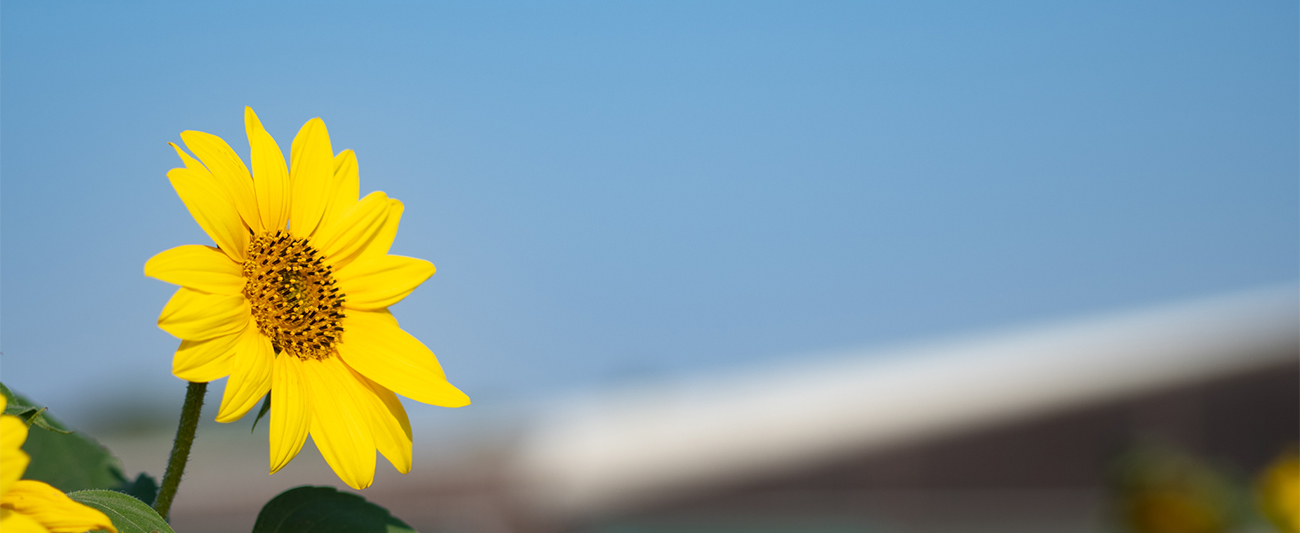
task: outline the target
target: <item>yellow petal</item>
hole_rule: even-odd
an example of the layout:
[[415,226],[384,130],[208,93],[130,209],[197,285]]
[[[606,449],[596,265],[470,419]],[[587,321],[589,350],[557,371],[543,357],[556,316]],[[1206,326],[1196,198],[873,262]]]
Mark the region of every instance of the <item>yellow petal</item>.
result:
[[342,214],[358,202],[359,194],[359,175],[355,153],[351,150],[345,150],[334,157],[334,173],[329,185],[327,209],[321,221],[322,228],[331,226],[342,218]]
[[388,214],[382,227],[376,235],[358,257],[359,260],[382,256],[388,253],[395,238],[404,208],[403,204],[398,200],[390,198]]
[[271,341],[258,330],[254,319],[250,317],[249,324],[240,335],[233,357],[230,376],[226,384],[222,401],[216,421],[226,423],[235,421],[244,416],[269,390],[271,385],[272,367],[275,355]]
[[117,533],[116,529],[106,515],[98,510],[75,501],[59,490],[43,482],[31,480],[21,480],[0,498],[0,505],[33,519],[50,531],[56,533],[82,533],[90,530],[101,529]]
[[18,513],[6,508],[0,508],[0,531],[7,533],[47,533],[50,531],[32,518]]
[[215,179],[228,193],[246,226],[255,230],[261,230],[262,226],[254,192],[252,178],[243,162],[225,141],[219,137],[204,132],[194,131],[185,131],[180,134],[186,146],[204,164]]
[[180,339],[197,341],[209,339],[241,331],[246,324],[251,311],[247,301],[242,295],[225,295],[205,293],[182,287],[177,291],[164,308],[158,320],[159,327]]
[[225,377],[231,373],[234,355],[241,334],[239,332],[201,341],[182,341],[173,358],[173,374],[183,380],[194,382],[210,382]]
[[322,230],[312,241],[322,253],[328,262],[336,268],[342,268],[352,261],[366,249],[382,229],[389,212],[388,198],[383,192],[377,191],[370,194],[347,210],[338,222]]
[[232,260],[243,263],[249,241],[249,232],[241,218],[233,200],[225,189],[219,185],[208,170],[173,143],[169,143],[186,164],[186,168],[174,168],[167,173],[169,181],[197,223]]
[[376,461],[376,447],[368,420],[375,415],[369,404],[376,400],[370,391],[354,379],[341,360],[334,356],[320,360],[306,360],[300,364],[310,392],[308,396],[312,410],[311,427],[312,439],[328,463],[339,477],[353,489],[367,488],[373,480]]
[[301,360],[283,353],[276,356],[273,363],[269,430],[270,470],[272,474],[284,467],[299,452],[305,441],[310,427],[312,414],[308,406],[310,396],[304,378]]
[[344,332],[337,350],[343,359],[353,369],[394,392],[421,402],[447,407],[459,407],[471,403],[467,396],[446,381],[445,376],[434,354],[418,340],[401,329],[396,321],[387,310],[375,311],[349,311],[343,321]]
[[278,145],[265,129],[256,115],[250,107],[246,107],[245,112],[246,130],[251,150],[251,161],[254,187],[259,213],[265,230],[272,231],[285,228],[289,219],[290,195],[290,179],[284,157]]
[[395,394],[350,368],[353,377],[370,391],[378,402],[371,402],[372,415],[367,418],[378,449],[398,471],[404,474],[409,473],[412,465],[412,433],[409,420],[403,406]]
[[364,260],[360,259],[349,264],[339,270],[336,276],[339,288],[345,296],[345,308],[361,310],[376,310],[385,308],[403,299],[418,286],[435,273],[434,264],[424,260],[394,255],[386,255]]
[[27,438],[28,429],[25,423],[16,416],[5,415],[0,418],[0,494],[7,493],[10,489],[21,477],[30,461],[30,456],[20,448]]
[[215,294],[231,295],[240,294],[246,281],[242,276],[242,266],[231,259],[219,249],[200,245],[184,245],[161,252],[147,261],[144,270],[144,275],[195,290]]
[[291,146],[291,159],[290,176],[292,200],[290,208],[290,230],[296,237],[303,238],[311,236],[317,228],[328,206],[328,187],[334,173],[333,154],[327,130],[320,118],[312,118],[300,129]]

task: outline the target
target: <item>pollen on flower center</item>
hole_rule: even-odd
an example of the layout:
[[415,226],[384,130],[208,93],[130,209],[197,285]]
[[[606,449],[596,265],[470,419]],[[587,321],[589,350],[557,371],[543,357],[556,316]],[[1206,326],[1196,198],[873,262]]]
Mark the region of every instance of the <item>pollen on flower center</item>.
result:
[[332,356],[343,330],[342,325],[344,296],[337,287],[330,266],[324,263],[321,255],[303,239],[294,238],[285,230],[259,234],[251,242],[243,269],[246,280],[243,294],[251,304],[251,311],[262,334],[268,337],[279,351],[291,354],[301,359],[323,359]]

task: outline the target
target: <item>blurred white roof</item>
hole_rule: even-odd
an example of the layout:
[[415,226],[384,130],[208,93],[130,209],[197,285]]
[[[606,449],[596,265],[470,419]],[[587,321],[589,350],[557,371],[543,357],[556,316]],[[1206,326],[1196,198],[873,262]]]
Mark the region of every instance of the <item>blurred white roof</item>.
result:
[[1013,332],[901,349],[849,352],[734,376],[705,378],[572,398],[547,413],[522,441],[514,466],[530,499],[544,511],[568,517],[598,514],[719,483],[796,470],[847,455],[972,428],[1271,365],[1295,358],[1300,346],[1300,293],[1295,285]]

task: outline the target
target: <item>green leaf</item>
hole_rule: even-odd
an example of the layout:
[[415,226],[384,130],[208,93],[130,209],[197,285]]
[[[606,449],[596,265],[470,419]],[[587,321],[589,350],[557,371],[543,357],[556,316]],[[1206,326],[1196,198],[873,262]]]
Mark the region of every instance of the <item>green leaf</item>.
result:
[[260,511],[252,533],[295,533],[300,532],[327,533],[414,533],[414,529],[394,517],[385,509],[351,493],[342,493],[331,487],[304,486],[288,490],[269,501]]
[[175,533],[161,516],[150,507],[139,500],[123,493],[107,490],[87,490],[69,493],[68,496],[73,500],[99,510],[107,515],[119,533]]
[[151,503],[156,496],[157,484],[148,474],[141,473],[133,482],[126,479],[122,473],[120,461],[93,439],[72,431],[60,421],[45,414],[45,408],[16,393],[0,382],[0,390],[8,400],[4,413],[28,418],[30,424],[50,431],[30,430],[22,447],[32,459],[21,477],[45,482],[65,492],[95,489],[110,489],[129,494],[140,500]]
[[271,395],[268,393],[265,397],[263,402],[250,430],[250,434],[254,431],[258,422],[269,412],[271,399]]
[[115,487],[111,490],[127,494],[143,502],[148,505],[152,505],[156,498],[159,487],[155,479],[142,471],[134,481],[128,481]]
[[64,426],[45,414],[46,408],[35,404],[24,397],[13,392],[6,386],[0,383],[0,390],[8,401],[3,414],[21,417],[29,427],[35,425],[47,430],[65,434],[71,432]]
[[43,415],[47,408],[42,408],[39,410],[34,410],[23,414],[17,415],[24,419],[28,427],[35,425],[40,428],[58,433],[69,434],[71,431],[54,426],[53,419]]
[[5,396],[8,404],[4,413],[19,416],[26,412],[36,429],[30,431],[22,447],[31,457],[31,461],[23,475],[23,479],[31,479],[45,482],[65,492],[92,489],[107,489],[116,487],[126,482],[120,463],[109,451],[90,438],[71,430],[66,425],[44,412],[44,408],[0,384],[0,390]]
[[108,489],[123,484],[126,480],[122,472],[120,462],[103,447],[93,440],[78,433],[62,434],[40,430],[29,431],[27,439],[22,448],[32,457],[23,478],[43,481],[65,492],[92,489]]

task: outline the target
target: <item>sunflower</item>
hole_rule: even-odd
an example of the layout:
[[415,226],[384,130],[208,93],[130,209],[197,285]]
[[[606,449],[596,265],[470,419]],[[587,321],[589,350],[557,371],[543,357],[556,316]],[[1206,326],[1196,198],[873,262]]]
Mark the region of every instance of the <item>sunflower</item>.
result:
[[1257,487],[1257,498],[1264,513],[1282,533],[1300,533],[1300,453],[1293,447],[1276,459],[1261,475]]
[[[110,519],[102,512],[73,500],[57,489],[41,481],[20,479],[31,459],[21,448],[28,434],[28,427],[20,418],[10,415],[1,415],[0,420],[0,529],[7,533],[31,532],[76,533],[100,529],[118,533]],[[0,412],[7,406],[7,398],[0,394]]]
[[251,150],[252,172],[220,137],[196,131],[181,132],[181,138],[193,156],[171,143],[185,165],[166,174],[188,211],[218,247],[187,245],[164,251],[146,262],[145,275],[181,286],[162,310],[158,327],[182,340],[173,360],[173,374],[190,382],[208,382],[228,376],[216,421],[237,421],[270,390],[269,471],[275,473],[297,455],[309,433],[329,465],[346,484],[359,490],[372,484],[377,450],[402,473],[410,472],[412,443],[408,418],[395,393],[425,403],[448,407],[467,406],[470,398],[449,383],[433,352],[401,328],[387,308],[405,297],[436,271],[428,261],[389,254],[404,206],[378,191],[359,199],[357,157],[350,149],[334,155],[325,125],[318,117],[306,122],[293,141],[287,168],[281,150],[250,108],[245,108],[245,124]]

